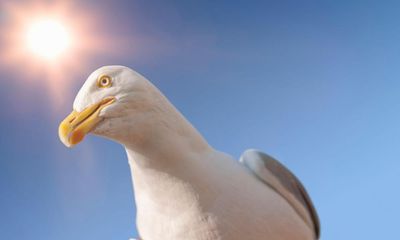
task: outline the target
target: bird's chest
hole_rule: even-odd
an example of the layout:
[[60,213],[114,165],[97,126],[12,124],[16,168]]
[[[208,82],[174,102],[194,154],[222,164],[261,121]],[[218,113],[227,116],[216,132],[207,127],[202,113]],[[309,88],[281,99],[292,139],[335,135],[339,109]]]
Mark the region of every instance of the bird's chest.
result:
[[141,172],[134,174],[136,178],[134,182],[137,211],[137,225],[141,238],[145,240],[217,240],[221,239],[219,231],[220,227],[217,223],[218,217],[211,210],[218,191],[217,184],[213,184],[212,179],[204,178],[193,172],[187,170],[174,174],[168,174],[161,172]]
[[202,212],[195,206],[185,206],[184,204],[178,209],[171,209],[167,206],[160,210],[158,206],[154,208],[149,206],[138,209],[137,222],[137,226],[142,239],[149,240],[158,240],[162,239],[169,240],[216,240],[220,239],[218,229],[215,218],[211,214]]
[[197,190],[191,185],[178,181],[169,181],[166,178],[165,181],[158,182],[157,184],[147,185],[147,188],[142,187],[136,189],[146,189],[140,190],[135,194],[137,207],[137,226],[142,239],[149,240],[158,240],[162,239],[169,240],[216,240],[220,239],[216,222],[216,217],[209,212],[207,212],[209,199],[204,199],[204,194],[199,194]]

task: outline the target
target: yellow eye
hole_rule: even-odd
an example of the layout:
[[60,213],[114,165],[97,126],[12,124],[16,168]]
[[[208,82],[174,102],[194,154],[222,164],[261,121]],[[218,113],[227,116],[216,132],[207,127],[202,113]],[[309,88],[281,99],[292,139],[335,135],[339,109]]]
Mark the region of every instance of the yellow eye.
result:
[[112,84],[112,80],[110,76],[106,75],[103,75],[98,78],[97,83],[98,87],[103,88],[107,88],[111,86]]

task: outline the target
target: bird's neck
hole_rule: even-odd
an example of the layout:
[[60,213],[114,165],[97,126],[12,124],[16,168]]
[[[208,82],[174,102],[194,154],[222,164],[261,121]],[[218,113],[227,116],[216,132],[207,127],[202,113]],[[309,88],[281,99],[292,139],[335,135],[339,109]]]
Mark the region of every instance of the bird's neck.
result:
[[120,142],[126,147],[126,149],[134,180],[134,184],[141,181],[145,181],[150,174],[163,174],[174,175],[178,173],[180,168],[190,166],[202,156],[213,151],[213,150],[202,136],[168,100],[164,98],[158,101],[159,108],[149,112],[150,117],[147,118],[146,122],[132,124],[142,124],[131,128],[132,133]]
[[[124,145],[127,150],[130,163],[136,165],[138,169],[157,169],[162,171],[175,165],[178,161],[181,162],[194,157],[213,150],[203,137],[186,119],[158,90],[154,89],[155,93],[153,99],[158,103],[148,109],[145,121],[128,122],[125,124],[132,124],[132,126],[127,126],[127,133],[120,143]],[[135,110],[131,114],[136,115]]]
[[[199,132],[188,122],[182,116],[178,115],[170,124],[149,123],[150,127],[146,127],[147,130],[141,134],[132,136],[131,140],[123,144],[127,150],[131,158],[129,161],[134,161],[139,166],[145,168],[160,168],[170,166],[174,163],[190,156],[185,156],[185,153],[191,155],[203,154],[203,153],[211,150],[211,148],[207,142]],[[139,139],[135,139],[135,137],[139,137]]]
[[[197,186],[193,185],[201,182],[204,177],[205,166],[214,153],[214,151],[196,129],[176,110],[171,108],[169,111],[175,111],[167,117],[155,117],[151,119],[163,119],[164,123],[154,123],[147,133],[138,141],[131,140],[124,143],[126,150],[131,170],[137,207],[139,216],[141,212],[146,212],[147,215],[151,215],[151,212],[164,212],[166,216],[176,216],[184,207],[188,211],[195,211],[198,194]],[[182,201],[174,201],[178,196]]]
[[184,225],[189,224],[188,220],[189,216],[196,216],[201,215],[198,196],[198,191],[199,187],[194,184],[200,183],[199,179],[204,178],[202,169],[206,160],[214,151],[197,131],[191,125],[187,125],[179,132],[171,128],[163,129],[155,129],[156,135],[149,139],[139,145],[125,145],[131,170],[137,209],[137,215],[141,222],[151,221],[157,219],[158,225],[162,226],[171,224],[171,216],[174,216],[174,224],[181,225],[182,229],[186,229]]
[[212,149],[199,133],[195,130],[186,131],[184,135],[170,129],[160,129],[162,130],[153,129],[150,138],[143,139],[139,142],[135,142],[132,144],[124,144],[126,150],[128,155],[128,160],[131,165],[135,166],[135,170],[144,170],[148,169],[162,171],[167,171],[172,167],[192,161],[198,157],[208,153],[213,150]]

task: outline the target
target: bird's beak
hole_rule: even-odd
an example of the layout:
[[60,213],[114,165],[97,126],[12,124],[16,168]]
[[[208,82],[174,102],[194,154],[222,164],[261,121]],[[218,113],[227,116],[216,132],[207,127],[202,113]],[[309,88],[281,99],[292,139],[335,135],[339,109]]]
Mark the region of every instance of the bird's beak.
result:
[[105,107],[115,102],[115,97],[107,97],[99,102],[90,106],[86,108],[80,112],[74,111],[69,115],[60,123],[59,128],[59,138],[67,147],[71,147],[82,141],[86,134],[87,134],[103,119],[99,115],[100,111]]

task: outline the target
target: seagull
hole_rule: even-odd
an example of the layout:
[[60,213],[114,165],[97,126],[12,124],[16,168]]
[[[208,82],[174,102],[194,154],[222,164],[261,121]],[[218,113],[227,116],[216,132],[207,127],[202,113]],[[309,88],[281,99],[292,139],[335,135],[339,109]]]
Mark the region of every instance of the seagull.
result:
[[125,66],[105,66],[96,70],[88,77],[74,100],[72,113],[61,122],[59,128],[59,138],[68,147],[72,147],[82,141],[86,135],[90,133],[107,138],[122,144],[125,148],[131,172],[137,210],[136,222],[139,236],[143,240],[310,240],[319,239],[320,227],[318,216],[310,198],[300,181],[286,167],[270,156],[260,151],[251,149],[244,152],[239,161],[225,153],[215,150],[153,84],[140,74]]

